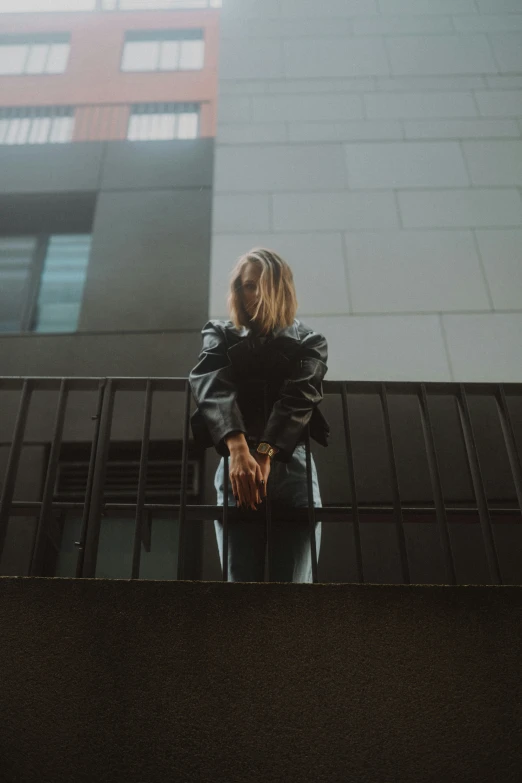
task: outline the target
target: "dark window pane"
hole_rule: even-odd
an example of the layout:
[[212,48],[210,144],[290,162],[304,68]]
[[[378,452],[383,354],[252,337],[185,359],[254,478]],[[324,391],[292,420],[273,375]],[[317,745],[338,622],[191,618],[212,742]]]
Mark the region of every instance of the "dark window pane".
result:
[[42,276],[33,331],[38,332],[76,332],[82,299],[91,242],[91,235],[58,235],[50,238]]
[[17,332],[21,330],[21,323],[27,295],[30,271],[37,238],[31,237],[0,237],[0,332]]

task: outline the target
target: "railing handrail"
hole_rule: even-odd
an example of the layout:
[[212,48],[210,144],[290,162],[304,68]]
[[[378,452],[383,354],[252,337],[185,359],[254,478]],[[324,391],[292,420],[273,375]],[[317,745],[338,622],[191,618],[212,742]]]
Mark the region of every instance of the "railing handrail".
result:
[[[506,392],[522,393],[522,382],[474,381],[370,380],[344,379],[327,380],[322,381],[323,392],[330,394],[338,393],[345,384],[355,392],[376,392],[384,383],[390,392],[405,392],[414,393],[421,385],[434,392],[438,391],[457,392],[463,385],[468,393],[475,394],[490,393],[501,386]],[[48,385],[46,390],[57,389],[62,381],[66,381],[74,390],[79,390],[82,384],[94,384],[104,381],[110,380],[114,383],[120,385],[139,383],[144,384],[150,381],[166,390],[169,384],[173,384],[170,390],[181,391],[188,380],[188,376],[79,376],[5,375],[0,375],[0,387],[15,389],[26,381],[38,384],[43,383]]]

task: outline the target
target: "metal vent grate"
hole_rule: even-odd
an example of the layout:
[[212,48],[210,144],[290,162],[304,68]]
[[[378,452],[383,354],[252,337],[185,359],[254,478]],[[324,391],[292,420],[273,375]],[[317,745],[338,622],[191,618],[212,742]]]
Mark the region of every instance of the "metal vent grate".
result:
[[[179,497],[181,490],[181,460],[148,460],[145,495],[146,500],[160,496],[171,497]],[[137,496],[140,464],[138,460],[108,461],[103,497],[127,498],[134,503]],[[86,491],[89,466],[88,461],[70,461],[59,463],[55,491],[55,498],[61,500],[84,500]],[[199,494],[199,463],[195,460],[188,460],[187,496],[192,497]]]

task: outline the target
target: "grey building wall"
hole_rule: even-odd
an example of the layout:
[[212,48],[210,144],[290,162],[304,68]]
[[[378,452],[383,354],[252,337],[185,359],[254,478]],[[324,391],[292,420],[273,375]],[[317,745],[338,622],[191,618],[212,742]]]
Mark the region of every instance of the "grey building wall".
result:
[[221,16],[220,92],[214,185],[211,316],[224,316],[226,277],[236,257],[258,243],[275,248],[294,268],[302,319],[326,335],[330,344],[329,378],[363,380],[522,381],[522,3],[515,0],[227,0]]

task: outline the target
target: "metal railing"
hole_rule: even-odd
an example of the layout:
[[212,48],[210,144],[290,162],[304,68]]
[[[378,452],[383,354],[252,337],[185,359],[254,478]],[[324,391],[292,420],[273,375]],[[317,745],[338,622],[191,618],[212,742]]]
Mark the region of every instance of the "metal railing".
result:
[[[317,582],[317,553],[314,533],[317,513],[313,497],[309,427],[305,432],[308,508],[283,509],[271,501],[269,487],[267,499],[257,511],[244,511],[228,505],[229,466],[227,456],[224,461],[224,506],[187,504],[187,477],[191,388],[186,378],[96,378],[0,377],[0,390],[20,390],[20,397],[0,500],[0,559],[2,554],[10,516],[31,514],[38,517],[28,575],[41,575],[43,552],[54,509],[83,511],[75,577],[94,577],[102,515],[117,511],[134,513],[135,523],[131,579],[139,576],[141,543],[145,541],[144,515],[153,512],[177,513],[179,522],[179,551],[176,579],[184,579],[184,548],[187,522],[205,519],[220,519],[223,523],[223,562],[228,564],[228,523],[241,518],[246,524],[265,515],[269,562],[272,555],[272,524],[276,519],[308,520],[309,525],[313,582]],[[457,584],[454,556],[447,517],[452,514],[475,513],[478,517],[491,580],[494,585],[503,583],[492,527],[491,515],[470,414],[469,399],[470,395],[485,395],[494,400],[515,490],[518,506],[495,508],[495,514],[519,515],[522,509],[522,468],[508,403],[510,397],[522,398],[522,384],[510,384],[326,381],[323,385],[324,394],[340,396],[344,442],[347,461],[346,479],[352,504],[320,507],[320,519],[326,522],[352,522],[358,583],[365,583],[361,546],[360,515],[386,510],[393,512],[403,584],[410,584],[410,570],[405,540],[404,515],[428,513],[435,515],[443,557],[447,584]],[[153,396],[156,391],[184,393],[181,487],[179,504],[144,502]],[[393,504],[379,507],[359,503],[355,475],[351,417],[348,404],[348,394],[378,396],[383,419]],[[136,503],[107,503],[103,496],[115,395],[116,391],[144,391],[144,401],[139,478]],[[53,498],[68,398],[70,391],[97,391],[97,411],[92,417],[95,423],[84,502],[57,502]],[[406,507],[401,500],[388,401],[392,394],[409,395],[417,401],[434,503],[430,505]],[[457,408],[464,447],[476,504],[468,508],[447,504],[444,498],[428,399],[430,395],[452,395]],[[31,396],[34,390],[58,391],[58,405],[41,501],[13,501]],[[228,568],[223,568],[223,581],[229,581]]]

